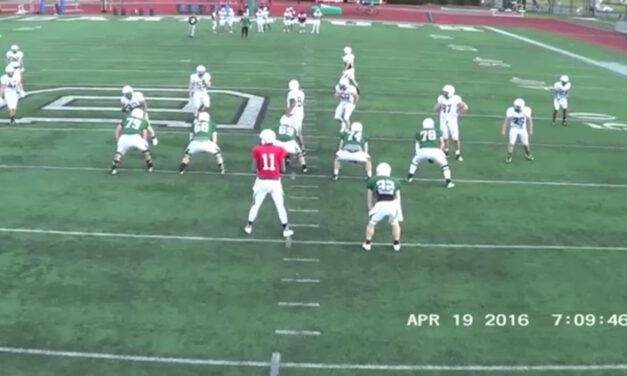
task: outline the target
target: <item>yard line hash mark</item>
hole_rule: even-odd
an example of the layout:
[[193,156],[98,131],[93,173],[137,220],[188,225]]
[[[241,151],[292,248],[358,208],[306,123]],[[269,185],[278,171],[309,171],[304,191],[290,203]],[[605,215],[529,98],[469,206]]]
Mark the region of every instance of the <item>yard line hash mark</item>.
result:
[[307,279],[305,278],[301,279],[287,278],[281,278],[281,280],[280,281],[284,283],[320,283],[320,279]]
[[275,353],[272,353],[270,371],[270,376],[279,376],[279,371],[281,359],[281,354],[277,352],[273,352]]
[[[428,365],[374,364],[353,364],[309,363],[287,362],[279,364],[283,368],[341,370],[411,371],[461,371],[506,372],[571,371],[575,372],[588,371],[627,371],[627,363],[621,364],[570,364],[518,365]],[[140,363],[156,363],[178,365],[231,366],[235,367],[266,368],[272,367],[273,362],[205,359],[148,356],[90,352],[65,351],[42,349],[34,349],[15,347],[0,347],[0,353],[23,355],[31,355],[52,357],[120,361]],[[294,330],[276,329],[274,333],[280,335],[288,335],[321,336],[321,331],[305,330]]]
[[320,261],[319,259],[315,258],[283,258],[283,261],[286,262],[303,262],[316,263]]
[[320,211],[317,209],[288,209],[288,212],[303,213],[317,213]]
[[312,308],[316,308],[320,307],[320,304],[316,302],[278,302],[277,305],[283,307],[301,307]]
[[280,335],[295,335],[316,336],[320,336],[321,332],[320,331],[300,330],[288,330],[278,329],[273,333]]
[[299,228],[318,228],[321,226],[318,224],[290,224],[290,227]]
[[[134,239],[168,240],[213,242],[240,243],[285,244],[283,239],[230,238],[224,237],[186,236],[127,233],[91,232],[19,228],[6,228],[0,227],[0,233],[31,234],[84,237]],[[567,245],[543,245],[487,244],[431,243],[402,243],[405,248],[433,248],[456,249],[482,249],[537,250],[562,250],[585,251],[627,251],[627,246],[611,246],[579,245],[575,246]],[[293,244],[335,246],[358,246],[363,244],[359,241],[312,240],[293,240]],[[377,246],[389,246],[389,243],[372,243]]]

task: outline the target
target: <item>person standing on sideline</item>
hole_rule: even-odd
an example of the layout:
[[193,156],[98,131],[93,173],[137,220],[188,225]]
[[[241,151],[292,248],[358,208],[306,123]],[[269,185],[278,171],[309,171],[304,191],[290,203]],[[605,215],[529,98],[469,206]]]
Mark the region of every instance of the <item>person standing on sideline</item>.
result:
[[195,34],[196,27],[198,22],[198,20],[194,12],[193,14],[189,16],[188,21],[188,32],[189,38],[194,38]]
[[311,31],[312,34],[319,34],[320,32],[320,27],[322,15],[322,13],[319,7],[317,8],[316,8],[313,14],[312,30]]
[[251,24],[251,21],[248,15],[246,14],[243,15],[241,19],[241,37],[243,38],[247,38],[248,36],[249,28]]

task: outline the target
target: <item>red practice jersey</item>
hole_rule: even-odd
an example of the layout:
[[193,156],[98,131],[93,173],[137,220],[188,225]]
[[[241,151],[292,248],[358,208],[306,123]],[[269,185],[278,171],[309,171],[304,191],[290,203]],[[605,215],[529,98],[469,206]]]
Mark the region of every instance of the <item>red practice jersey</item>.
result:
[[269,144],[271,145],[257,145],[252,150],[252,159],[256,162],[257,170],[257,177],[264,179],[279,179],[281,176],[281,162],[286,156],[286,152],[284,148]]

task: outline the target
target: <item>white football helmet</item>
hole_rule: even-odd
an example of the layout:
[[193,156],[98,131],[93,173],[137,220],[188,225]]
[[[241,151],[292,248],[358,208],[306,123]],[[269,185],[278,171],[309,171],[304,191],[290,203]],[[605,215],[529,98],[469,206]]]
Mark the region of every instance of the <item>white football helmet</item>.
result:
[[338,83],[340,87],[347,87],[350,83],[348,79],[344,77],[341,77]]
[[300,87],[300,85],[298,81],[296,80],[290,80],[288,86],[289,90],[298,90]]
[[202,111],[204,112],[199,113],[198,116],[198,121],[201,122],[209,122],[210,120],[210,116],[208,112]]
[[513,104],[515,109],[518,111],[525,107],[525,102],[523,99],[519,98],[515,100]]
[[270,144],[274,143],[276,139],[276,135],[274,131],[270,129],[265,129],[260,132],[259,136],[262,144]]
[[205,66],[201,65],[198,65],[196,68],[196,72],[198,75],[202,75],[207,72]]
[[5,73],[9,75],[12,75],[14,73],[15,69],[10,65],[5,68]]
[[353,53],[352,52],[352,48],[348,46],[344,47],[344,51],[343,49],[345,55]]
[[122,89],[122,93],[125,95],[134,93],[133,92],[133,88],[131,86],[127,85],[125,85]]
[[285,115],[283,115],[280,119],[280,125],[290,126],[292,123],[289,117]]
[[563,75],[560,77],[560,81],[565,84],[569,82],[569,77],[567,75]]
[[376,175],[378,176],[382,176],[389,177],[391,174],[391,167],[388,163],[382,162],[383,163],[379,163],[376,168]]
[[423,130],[424,129],[434,129],[435,127],[435,123],[433,119],[431,118],[425,118],[422,123]]
[[132,110],[130,116],[139,119],[143,119],[144,117],[144,111],[140,108],[136,108]]
[[455,88],[451,85],[445,85],[442,90],[448,98],[452,97],[455,93]]
[[350,127],[350,131],[358,133],[363,131],[363,127],[362,123],[358,122],[354,122]]
[[19,46],[15,44],[13,45],[11,45],[10,49],[12,52],[16,52],[19,51]]

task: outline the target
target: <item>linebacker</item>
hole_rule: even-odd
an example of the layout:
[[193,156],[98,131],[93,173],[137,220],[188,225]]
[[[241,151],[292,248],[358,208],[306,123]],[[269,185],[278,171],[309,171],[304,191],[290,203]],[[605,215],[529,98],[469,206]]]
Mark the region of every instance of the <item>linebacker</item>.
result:
[[365,234],[365,241],[362,245],[363,250],[370,251],[372,246],[372,241],[377,223],[383,219],[387,218],[390,224],[393,238],[393,247],[394,251],[400,251],[401,246],[400,241],[401,229],[400,224],[403,220],[403,215],[401,206],[400,179],[391,176],[391,166],[387,163],[379,163],[376,168],[376,175],[368,180],[367,185],[367,202],[369,213],[369,221],[366,227]]
[[554,109],[552,119],[552,123],[554,127],[556,124],[556,119],[559,111],[562,110],[562,126],[567,126],[568,102],[568,98],[571,87],[571,83],[569,81],[569,77],[565,75],[562,75],[559,81],[556,82],[553,87],[554,99]]
[[506,112],[506,115],[502,123],[502,127],[501,131],[503,136],[506,136],[507,127],[509,130],[509,141],[507,147],[507,155],[505,161],[508,164],[512,162],[512,157],[514,146],[518,139],[523,146],[525,154],[525,158],[530,161],[534,161],[534,158],[530,151],[529,136],[533,134],[533,128],[532,111],[530,107],[527,107],[524,100],[519,98],[514,101],[513,106],[508,108]]
[[135,108],[115,128],[115,135],[117,142],[117,148],[113,160],[111,174],[116,175],[122,159],[126,152],[133,149],[138,150],[143,153],[147,172],[153,172],[153,165],[148,143],[148,123],[145,117],[144,111],[140,108]]
[[210,119],[210,114],[206,112],[202,112],[198,115],[198,119],[193,122],[190,134],[190,142],[186,149],[179,168],[179,174],[183,174],[193,155],[202,152],[212,154],[215,158],[221,174],[225,173],[223,158],[218,143],[218,136],[216,126]]
[[130,113],[134,108],[139,108],[143,111],[147,126],[147,130],[150,136],[153,147],[158,145],[158,140],[155,132],[150,123],[147,111],[147,103],[143,93],[138,91],[134,91],[131,86],[125,85],[122,90],[123,95],[121,98],[121,109],[123,113]]
[[9,112],[10,124],[15,124],[15,118],[17,110],[19,98],[24,97],[24,92],[21,81],[18,76],[15,75],[15,69],[10,65],[5,68],[5,75],[0,76],[0,99],[3,99]]

